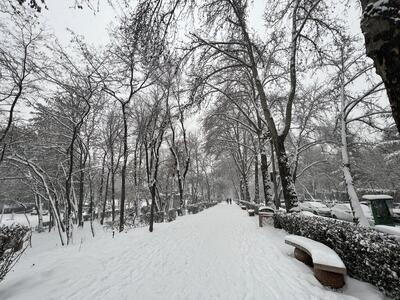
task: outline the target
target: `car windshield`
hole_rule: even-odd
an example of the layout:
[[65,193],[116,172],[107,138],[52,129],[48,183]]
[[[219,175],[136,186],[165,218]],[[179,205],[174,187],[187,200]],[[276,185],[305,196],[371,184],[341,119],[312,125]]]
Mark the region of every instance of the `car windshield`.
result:
[[[338,208],[342,210],[346,210],[351,211],[351,208],[350,204],[341,204],[336,206],[338,207]],[[369,206],[362,204],[360,204],[360,205],[362,209],[365,214],[371,214],[371,210],[370,210]]]
[[325,208],[328,207],[324,204],[317,202],[309,202],[310,204],[311,205],[315,207],[321,208]]

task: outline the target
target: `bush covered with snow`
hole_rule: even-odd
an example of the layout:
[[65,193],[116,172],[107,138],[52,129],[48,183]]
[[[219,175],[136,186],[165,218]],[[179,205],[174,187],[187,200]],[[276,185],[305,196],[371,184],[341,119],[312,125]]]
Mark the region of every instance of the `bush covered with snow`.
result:
[[11,269],[17,261],[19,257],[22,253],[25,247],[27,239],[30,235],[30,230],[27,226],[17,225],[13,225],[11,226],[0,226],[0,281],[2,281],[6,275]]
[[362,227],[352,223],[331,219],[319,217],[312,217],[294,213],[286,213],[278,212],[274,214],[274,226],[285,230],[290,233],[306,237],[322,243],[333,249],[338,254],[345,264],[349,275],[353,277],[370,283],[376,286],[388,296],[396,299],[400,299],[400,241],[384,233],[380,233],[373,229]]
[[192,204],[188,204],[187,207],[187,209],[189,214],[195,214],[205,209],[215,206],[215,205],[219,203],[215,201],[211,201],[213,202],[200,202]]
[[254,210],[256,214],[258,214],[258,210],[261,206],[262,207],[264,206],[261,204],[256,203],[252,202],[244,201],[242,200],[238,202],[240,203],[238,204],[246,206],[247,209],[251,209]]

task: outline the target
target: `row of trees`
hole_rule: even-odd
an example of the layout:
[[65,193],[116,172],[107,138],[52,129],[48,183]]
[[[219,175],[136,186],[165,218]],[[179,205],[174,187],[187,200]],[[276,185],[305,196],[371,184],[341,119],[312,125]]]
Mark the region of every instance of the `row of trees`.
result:
[[[392,112],[384,100],[384,83],[374,73],[374,66],[369,63],[357,38],[347,34],[345,22],[331,12],[331,7],[323,1],[294,1],[288,2],[273,1],[268,3],[264,17],[266,28],[262,38],[251,30],[249,16],[251,9],[247,1],[209,1],[200,8],[206,16],[206,30],[192,34],[192,51],[198,53],[197,66],[193,72],[194,82],[193,97],[198,97],[197,101],[209,101],[213,103],[212,108],[208,110],[205,125],[207,144],[212,153],[224,153],[235,162],[241,199],[259,201],[259,173],[261,173],[265,203],[272,201],[272,193],[276,207],[280,207],[280,194],[283,194],[286,210],[296,209],[298,200],[295,186],[307,192],[310,188],[310,182],[302,179],[306,176],[318,179],[310,172],[325,173],[339,182],[338,189],[347,191],[355,219],[362,225],[368,226],[357,196],[351,166],[354,149],[362,148],[365,167],[371,158],[365,155],[368,148],[375,147],[374,151],[381,161],[379,171],[384,173],[388,169],[387,160],[379,148],[388,141],[385,136],[389,132],[393,132],[391,122],[387,117]],[[397,188],[395,176],[379,188]],[[249,178],[254,175],[254,199],[249,194]],[[398,138],[390,141],[395,152]],[[317,153],[317,158],[306,161],[306,157]],[[379,178],[372,173],[367,180],[373,181]],[[275,169],[279,170],[279,181],[277,177]],[[270,168],[272,176],[268,176]],[[342,170],[338,173],[339,165]],[[221,35],[221,28],[225,34]]]
[[[111,32],[109,44],[103,49],[95,49],[87,45],[81,37],[74,35],[68,49],[60,45],[40,27],[31,11],[13,5],[14,0],[1,4],[2,26],[0,57],[1,75],[1,112],[5,118],[0,137],[0,166],[8,193],[22,193],[15,186],[22,184],[36,200],[39,210],[43,201],[49,206],[63,242],[70,243],[75,223],[83,227],[84,206],[88,203],[92,217],[99,210],[102,224],[110,206],[112,224],[117,223],[120,231],[124,230],[127,213],[137,215],[142,202],[146,202],[150,212],[150,231],[152,231],[154,212],[185,205],[188,197],[194,202],[227,194],[230,186],[239,198],[280,206],[282,194],[287,211],[297,210],[299,189],[310,196],[316,184],[325,189],[346,189],[356,218],[361,224],[366,225],[354,185],[354,175],[361,185],[374,183],[379,188],[395,188],[399,176],[393,170],[382,183],[380,176],[389,172],[387,166],[398,160],[398,143],[382,92],[391,88],[393,77],[381,79],[373,74],[375,69],[365,56],[357,38],[346,34],[346,23],[334,13],[328,4],[319,0],[269,1],[263,17],[265,28],[255,31],[250,25],[251,4],[246,0],[196,1],[139,1],[129,12],[125,12]],[[192,114],[201,109],[203,113],[203,134],[193,134],[193,129],[187,129]],[[388,92],[392,110],[396,118],[395,94]],[[190,16],[203,21],[189,24]],[[385,161],[371,169],[371,162]],[[40,5],[33,0],[32,6],[40,11]],[[363,4],[362,9],[370,11],[371,7]],[[183,37],[182,27],[186,28],[187,36]]]
[[35,200],[40,220],[42,204],[49,208],[63,244],[72,242],[75,224],[82,227],[87,206],[92,221],[97,213],[102,225],[109,213],[112,224],[118,226],[119,231],[123,231],[127,220],[133,222],[144,204],[149,208],[151,232],[155,212],[167,211],[172,208],[183,208],[187,202],[210,201],[221,195],[225,187],[214,175],[213,158],[205,153],[199,132],[187,132],[187,120],[197,108],[190,102],[181,66],[182,60],[178,51],[171,47],[172,36],[169,28],[179,7],[169,3],[160,6],[157,1],[142,1],[129,13],[123,16],[112,32],[110,44],[102,51],[91,48],[78,36],[74,36],[68,48],[63,47],[42,30],[36,19],[3,6],[4,15],[9,17],[2,26],[5,45],[0,61],[2,72],[2,95],[3,115],[8,119],[1,133],[1,175],[3,197],[7,200]]

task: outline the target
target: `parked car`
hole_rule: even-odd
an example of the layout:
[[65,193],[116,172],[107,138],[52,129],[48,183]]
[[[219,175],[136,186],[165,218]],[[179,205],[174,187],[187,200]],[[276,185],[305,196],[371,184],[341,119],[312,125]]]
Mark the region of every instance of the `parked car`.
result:
[[400,223],[400,204],[398,203],[394,203],[393,206],[392,210],[393,218],[396,223]]
[[331,210],[324,204],[320,202],[314,201],[307,201],[299,204],[300,209],[303,211],[308,211],[318,215],[325,216],[331,216]]
[[[333,218],[347,221],[352,222],[354,221],[354,217],[352,213],[351,207],[349,203],[340,203],[342,204],[337,204],[331,208],[331,214]],[[373,216],[371,210],[368,206],[364,204],[360,204],[364,214],[368,220],[371,225],[374,225],[374,221]]]

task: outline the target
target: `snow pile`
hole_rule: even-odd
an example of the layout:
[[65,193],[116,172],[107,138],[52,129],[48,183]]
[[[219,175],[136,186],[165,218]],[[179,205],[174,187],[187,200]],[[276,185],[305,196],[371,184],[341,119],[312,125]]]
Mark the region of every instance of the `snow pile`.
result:
[[388,296],[396,299],[400,299],[400,241],[384,233],[377,232],[375,229],[358,226],[354,223],[344,222],[332,219],[311,217],[300,214],[277,212],[274,216],[274,226],[277,228],[282,228],[290,233],[306,237],[322,243],[334,250],[344,262],[347,268],[348,274],[353,277],[370,283],[376,286]]

